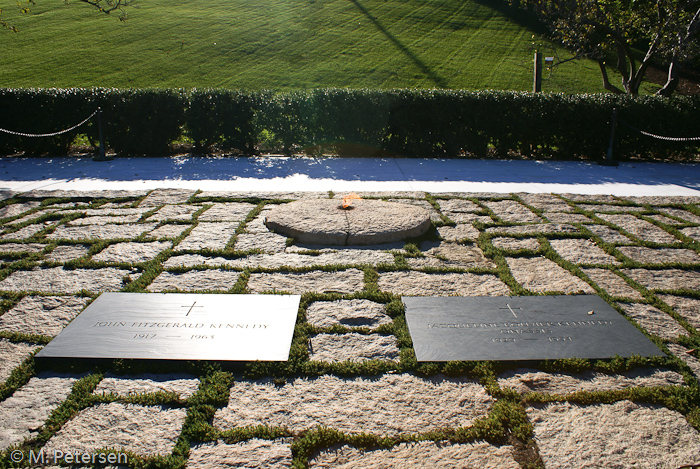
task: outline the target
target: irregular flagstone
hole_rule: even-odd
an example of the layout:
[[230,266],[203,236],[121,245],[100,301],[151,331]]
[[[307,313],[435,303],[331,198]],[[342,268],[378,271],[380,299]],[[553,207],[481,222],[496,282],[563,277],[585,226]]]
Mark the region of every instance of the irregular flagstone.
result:
[[700,300],[698,299],[679,296],[658,294],[657,296],[663,301],[670,306],[680,315],[690,323],[695,329],[700,329]]
[[[41,217],[45,215],[55,213],[57,210],[42,209],[44,210],[39,210],[35,212],[27,214],[24,216],[5,223],[8,225],[16,225],[30,221],[36,220]],[[69,213],[72,211],[66,211],[62,213]]]
[[348,327],[362,327],[375,328],[381,325],[392,323],[392,319],[386,313],[386,309],[385,305],[368,300],[356,299],[351,300],[321,301],[312,303],[306,310],[306,318],[308,323],[317,327],[329,327],[338,324]]
[[680,230],[683,234],[698,241],[700,241],[700,226],[698,227],[690,227],[684,228]]
[[163,272],[146,288],[150,291],[156,292],[168,290],[191,291],[205,291],[209,290],[218,291],[227,291],[234,287],[241,273],[234,271],[208,269],[201,271],[191,271],[183,273],[177,273]]
[[44,256],[44,260],[55,262],[65,262],[79,258],[87,255],[89,248],[83,245],[60,245],[55,247],[52,251]]
[[175,409],[162,406],[146,406],[113,402],[108,404],[100,404],[82,411],[76,416],[64,424],[62,428],[49,440],[44,448],[49,451],[60,450],[66,452],[90,453],[100,448],[114,448],[118,450],[126,450],[142,456],[167,455],[171,453],[176,443],[186,416],[186,409]]
[[195,190],[179,189],[155,189],[148,194],[140,203],[138,207],[153,207],[166,204],[178,204],[187,202],[191,196],[193,196],[196,192]]
[[42,202],[36,201],[27,201],[29,202],[18,203],[7,205],[0,208],[0,218],[5,218],[14,217],[20,215],[25,212],[40,206]]
[[[422,191],[358,191],[357,194],[363,198],[382,198],[393,197],[407,199],[422,199],[424,200],[426,196],[426,192]],[[341,199],[348,194],[344,192],[342,193],[334,194],[334,199]]]
[[27,359],[30,355],[41,347],[31,344],[10,342],[8,339],[0,338],[0,383],[3,383],[10,375],[13,369],[18,366]]
[[95,395],[112,394],[123,397],[135,395],[149,394],[159,392],[173,393],[177,394],[180,399],[186,399],[190,397],[197,391],[199,384],[199,380],[189,375],[179,374],[148,374],[129,376],[118,376],[107,374],[103,380],[99,383],[93,393]]
[[676,356],[685,362],[698,379],[700,379],[700,361],[692,355],[690,350],[678,344],[668,343],[670,344],[666,344],[669,350]]
[[46,222],[44,223],[40,223],[28,225],[14,232],[5,234],[0,237],[0,239],[23,240],[31,237],[39,233],[50,226],[55,225],[57,222]]
[[641,299],[642,295],[628,284],[625,280],[615,273],[609,270],[600,268],[582,268],[583,272],[594,282],[612,296],[623,297],[635,299]]
[[412,268],[419,268],[428,266],[433,267],[456,267],[471,268],[480,267],[490,269],[495,268],[496,264],[486,258],[481,250],[478,246],[472,245],[467,246],[460,244],[442,242],[439,246],[431,248],[424,253],[428,257],[418,258],[407,258],[406,260]]
[[46,246],[45,244],[33,243],[6,243],[4,244],[0,244],[0,252],[5,253],[34,253],[41,252]]
[[454,242],[464,241],[466,240],[473,241],[477,239],[480,233],[476,228],[469,224],[459,224],[455,227],[449,226],[436,227],[439,234],[445,241]]
[[535,238],[519,238],[501,237],[491,238],[492,245],[497,248],[509,251],[517,251],[522,249],[527,250],[537,250],[541,247],[539,241]]
[[575,194],[565,193],[560,195],[572,201],[577,202],[607,203],[611,203],[620,202],[622,199],[612,195],[602,194],[595,195],[583,194]]
[[675,340],[680,336],[687,336],[690,334],[669,315],[658,309],[650,305],[635,303],[619,303],[627,315],[628,315],[649,332],[655,335],[668,340]]
[[579,229],[574,226],[568,224],[552,223],[541,223],[537,224],[531,225],[507,226],[502,226],[487,228],[486,233],[518,234],[535,234],[566,233],[580,233]]
[[529,209],[518,202],[513,200],[502,200],[500,201],[487,201],[483,203],[497,215],[502,220],[510,222],[542,222],[543,220]]
[[396,337],[374,334],[366,335],[355,333],[348,333],[344,334],[319,334],[311,337],[309,345],[309,360],[323,362],[339,362],[343,361],[360,362],[371,360],[398,360],[399,354]]
[[653,290],[666,290],[687,289],[696,290],[700,289],[700,272],[694,270],[668,269],[659,270],[639,269],[624,269],[623,273],[647,288]]
[[598,236],[604,241],[608,243],[623,244],[631,244],[632,240],[618,231],[604,225],[587,225],[586,228]]
[[150,238],[162,239],[165,238],[175,238],[180,236],[185,230],[189,229],[193,225],[187,224],[168,224],[159,227],[153,230],[146,235]]
[[136,198],[144,195],[149,191],[145,190],[92,190],[88,191],[74,190],[44,190],[38,189],[22,193],[20,197],[27,198],[91,198],[95,199],[110,198]]
[[82,290],[87,290],[92,292],[115,291],[119,290],[123,287],[124,277],[132,273],[128,270],[112,268],[67,270],[62,267],[53,267],[55,268],[37,269],[29,271],[18,271],[14,272],[0,283],[0,291],[36,291],[54,293],[76,293]]
[[437,202],[439,206],[441,211],[454,212],[474,212],[481,211],[482,207],[475,203],[471,201],[462,199],[451,199],[447,200],[438,200]]
[[259,273],[250,275],[247,287],[251,293],[259,293],[267,291],[282,291],[294,294],[300,294],[309,292],[330,293],[353,293],[364,289],[364,273],[357,269],[350,269],[336,272],[315,271],[304,273]]
[[165,205],[147,219],[149,221],[179,220],[190,221],[194,213],[202,208],[201,206],[185,205]]
[[409,443],[402,443],[387,449],[358,449],[349,445],[335,446],[318,452],[310,461],[310,467],[320,469],[331,468],[342,469],[367,468],[371,467],[376,468],[443,468],[518,469],[522,466],[513,459],[513,447],[506,445],[498,447],[493,446],[486,442],[479,442],[459,444],[453,444],[449,442],[420,441]]
[[700,216],[694,214],[686,210],[681,209],[669,208],[658,208],[660,212],[679,218],[688,222],[695,223],[700,223]]
[[679,221],[671,218],[665,215],[647,215],[646,217],[657,221],[665,224],[674,226],[683,224],[686,222]]
[[198,220],[201,221],[235,221],[239,222],[245,220],[249,212],[257,206],[250,203],[239,203],[215,203],[209,208],[199,215]]
[[238,223],[232,222],[201,222],[190,232],[188,236],[177,245],[175,249],[179,251],[186,250],[199,250],[203,249],[220,250],[225,248],[237,229]]
[[449,427],[466,427],[471,425],[474,419],[486,416],[493,402],[483,386],[464,378],[447,378],[440,375],[429,378],[421,378],[408,374],[393,374],[367,378],[361,377],[349,378],[327,375],[316,378],[298,378],[288,381],[284,386],[276,386],[271,379],[255,381],[236,381],[231,389],[228,406],[216,412],[213,423],[215,427],[225,430],[237,427],[262,425],[286,427],[294,433],[322,425],[349,433],[365,432],[379,434],[422,433]]
[[294,192],[256,192],[226,191],[203,191],[195,196],[198,198],[218,198],[241,199],[254,198],[275,200],[284,199],[311,199],[328,198],[328,192],[308,192],[304,191]]
[[392,254],[379,251],[361,250],[349,250],[341,252],[324,252],[318,255],[311,255],[292,253],[258,254],[236,259],[228,259],[221,257],[210,257],[194,254],[188,254],[172,256],[162,265],[166,268],[179,267],[190,267],[202,265],[211,266],[226,266],[239,269],[250,268],[277,269],[284,267],[290,268],[338,265],[368,264],[373,265],[394,263],[394,258]]
[[582,214],[572,213],[544,212],[546,213],[542,214],[552,223],[594,223],[591,219]]
[[62,403],[70,393],[73,385],[79,379],[74,376],[49,373],[45,372],[33,377],[23,386],[2,402],[0,402],[0,451],[14,444],[22,443],[26,438],[35,438],[38,434],[37,430],[41,427],[54,409]]
[[120,216],[120,217],[132,215],[137,215],[141,216],[145,213],[154,209],[154,207],[145,207],[127,208],[116,205],[105,204],[95,209],[85,209],[80,211],[84,213],[89,217],[106,216]]
[[352,245],[327,247],[327,245],[294,244],[286,248],[284,252],[291,253],[306,254],[313,255],[318,253],[308,253],[308,251],[317,251],[321,253],[337,253],[346,256],[352,257],[357,253],[361,251],[366,253],[381,251],[388,251],[392,253],[406,253],[404,242],[396,242],[392,243],[388,243],[372,245],[361,245],[351,246]]
[[619,265],[620,263],[615,257],[608,254],[588,239],[553,239],[548,241],[553,249],[565,259],[576,264],[608,264]]
[[291,446],[283,440],[265,440],[253,438],[253,439],[233,444],[227,444],[222,441],[197,445],[190,448],[189,457],[186,468],[191,469],[247,468],[251,469],[264,468],[268,469],[287,468],[292,467],[292,457]]
[[264,209],[261,214],[245,225],[245,232],[249,234],[266,233],[271,233],[267,227],[264,223],[266,216],[270,209]]
[[596,216],[621,228],[631,234],[643,240],[658,243],[673,243],[678,241],[675,237],[657,226],[647,221],[638,218],[632,215],[621,215],[596,213]]
[[563,395],[579,392],[591,392],[626,389],[632,387],[655,387],[684,385],[683,376],[673,371],[661,369],[639,369],[611,375],[597,372],[589,371],[581,373],[549,373],[531,369],[518,369],[505,372],[499,376],[498,383],[500,387],[508,387],[514,389],[521,394],[532,392]]
[[640,246],[624,246],[616,248],[623,254],[636,262],[654,264],[676,263],[693,264],[700,263],[700,256],[694,251],[689,249],[673,248],[651,248]]
[[128,239],[136,238],[143,233],[155,229],[156,223],[141,223],[143,224],[101,225],[93,225],[76,227],[60,226],[52,233],[46,236],[49,239],[68,239],[72,240],[95,239],[117,239],[121,238]]
[[625,199],[640,204],[660,205],[683,204],[691,204],[700,202],[700,198],[696,196],[662,196],[628,196],[623,198]]
[[390,292],[397,295],[416,296],[493,296],[508,295],[511,291],[496,275],[486,274],[456,273],[434,274],[412,271],[380,272],[378,283],[380,290]]
[[417,206],[422,208],[428,211],[431,221],[441,221],[442,219],[437,211],[428,201],[424,200],[408,199],[403,199],[391,198],[386,200],[388,202],[399,203],[408,205]]
[[494,221],[488,216],[482,215],[478,215],[473,213],[459,212],[444,211],[443,214],[456,223],[460,224],[471,223],[478,221],[484,223],[491,223]]
[[509,256],[506,260],[511,271],[517,282],[527,289],[534,292],[552,292],[575,293],[579,292],[588,293],[594,293],[593,288],[581,279],[573,275],[569,272],[552,261],[543,257],[525,258],[510,258]]
[[598,205],[592,204],[578,204],[579,208],[587,211],[596,212],[641,212],[646,208],[638,206],[620,205],[602,204]]
[[570,212],[574,209],[563,200],[556,196],[549,194],[540,194],[518,193],[518,197],[525,203],[537,209],[544,210],[551,212]]
[[72,226],[95,225],[134,223],[139,221],[141,214],[129,214],[131,215],[115,216],[91,216],[83,218],[78,218],[69,222],[68,225]]
[[92,260],[100,262],[112,262],[135,263],[147,262],[155,258],[161,252],[172,247],[172,243],[168,241],[166,242],[154,242],[140,243],[132,242],[112,244],[100,252],[92,256]]
[[554,403],[541,407],[532,407],[526,410],[533,425],[541,458],[548,469],[593,467],[608,468],[627,468],[632,464],[637,467],[658,467],[673,468],[700,463],[700,435],[680,413],[661,407],[633,403],[629,401],[622,401],[612,404],[602,404],[583,406],[567,403]]
[[261,250],[266,253],[280,253],[284,252],[287,246],[287,237],[279,234],[267,232],[268,233],[246,234],[242,234],[238,235],[234,248],[239,251],[243,251],[257,249]]
[[30,334],[37,334],[52,337],[56,335],[74,318],[79,314],[90,299],[70,296],[29,296],[24,298],[11,309],[0,317],[0,330]]
[[446,198],[466,198],[489,199],[500,198],[504,197],[504,193],[492,192],[441,192],[439,195]]

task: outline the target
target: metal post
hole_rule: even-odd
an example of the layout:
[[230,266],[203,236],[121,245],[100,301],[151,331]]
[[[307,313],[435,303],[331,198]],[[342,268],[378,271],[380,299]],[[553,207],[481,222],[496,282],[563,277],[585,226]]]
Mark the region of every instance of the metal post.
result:
[[535,52],[534,57],[534,67],[533,88],[533,92],[537,93],[541,92],[542,78],[542,54],[539,52]]
[[108,161],[113,159],[111,157],[107,157],[105,147],[101,119],[101,108],[98,107],[97,118],[98,123],[99,141],[99,153],[97,156],[93,157],[93,161]]
[[607,150],[606,159],[600,164],[608,166],[618,166],[618,163],[613,160],[613,150],[615,134],[618,112],[619,111],[614,107],[612,115],[611,130],[608,149]]

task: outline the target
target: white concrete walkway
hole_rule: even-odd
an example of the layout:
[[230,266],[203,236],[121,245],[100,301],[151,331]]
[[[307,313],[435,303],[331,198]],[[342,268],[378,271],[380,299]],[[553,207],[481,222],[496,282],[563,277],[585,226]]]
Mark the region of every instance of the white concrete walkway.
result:
[[234,158],[179,157],[175,158],[120,158],[107,162],[96,162],[89,158],[0,158],[0,190],[22,192],[35,189],[94,190],[173,188],[237,191],[377,191],[486,192],[508,193],[513,192],[548,193],[607,194],[622,196],[681,195],[700,195],[700,164],[652,163],[623,163],[616,167],[609,167],[590,162],[451,159],[321,158],[270,156],[266,157]]

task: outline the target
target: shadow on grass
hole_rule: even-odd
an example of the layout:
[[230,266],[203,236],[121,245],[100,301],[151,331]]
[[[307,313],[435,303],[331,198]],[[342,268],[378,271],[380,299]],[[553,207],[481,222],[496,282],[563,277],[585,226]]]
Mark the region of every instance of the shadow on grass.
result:
[[449,88],[446,80],[437,74],[424,62],[414,53],[409,49],[395,36],[382,25],[375,16],[371,15],[369,11],[357,0],[351,0],[360,10],[379,30],[382,33],[418,67],[438,88]]

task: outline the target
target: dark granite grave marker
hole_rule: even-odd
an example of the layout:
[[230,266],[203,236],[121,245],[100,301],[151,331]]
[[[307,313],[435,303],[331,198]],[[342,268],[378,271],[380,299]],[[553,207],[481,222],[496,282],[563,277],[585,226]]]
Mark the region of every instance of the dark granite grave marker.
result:
[[608,358],[616,356],[629,357],[634,355],[649,356],[666,356],[633,325],[597,295],[574,295],[569,296],[477,297],[401,297],[406,306],[406,319],[418,361],[485,360],[535,360],[573,358]]
[[36,355],[41,358],[99,358],[244,361],[254,360],[269,361],[287,361],[300,301],[300,295],[169,294],[151,293],[103,293]]

